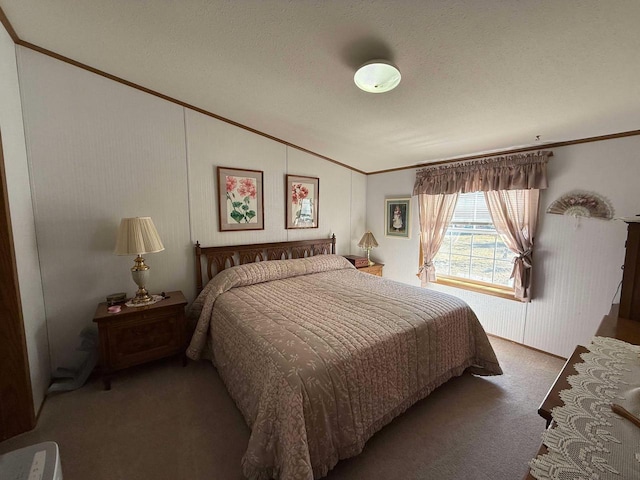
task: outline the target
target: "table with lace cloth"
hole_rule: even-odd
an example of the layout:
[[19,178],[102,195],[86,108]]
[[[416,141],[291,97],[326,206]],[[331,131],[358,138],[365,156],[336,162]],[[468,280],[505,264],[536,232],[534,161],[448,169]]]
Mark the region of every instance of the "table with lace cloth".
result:
[[559,393],[564,405],[551,410],[556,426],[544,432],[543,442],[549,453],[540,454],[530,462],[531,475],[538,480],[559,480],[582,479],[605,480],[640,479],[640,427],[611,411],[611,403],[617,403],[637,416],[640,412],[640,347],[608,337],[594,337],[586,353],[581,355],[583,362],[574,365],[578,374],[567,378],[572,387]]

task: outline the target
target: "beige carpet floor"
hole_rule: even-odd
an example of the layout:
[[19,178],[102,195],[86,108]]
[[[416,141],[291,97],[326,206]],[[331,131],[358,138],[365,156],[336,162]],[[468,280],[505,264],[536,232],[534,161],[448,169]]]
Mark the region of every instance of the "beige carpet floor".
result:
[[[174,358],[130,369],[115,377],[111,391],[103,391],[100,378],[92,379],[80,390],[50,395],[44,405],[35,430],[0,443],[0,454],[42,441],[53,440],[59,444],[65,480],[241,480],[240,462],[248,441],[249,431],[212,365],[207,362],[192,362],[185,368]],[[326,479],[331,480],[380,479],[464,480],[520,480],[526,472],[528,460],[537,452],[545,422],[536,412],[538,406],[563,364],[562,360],[492,337],[492,342],[505,373],[498,377],[476,377],[466,374],[450,381],[396,419],[371,438],[359,456],[339,462]]]

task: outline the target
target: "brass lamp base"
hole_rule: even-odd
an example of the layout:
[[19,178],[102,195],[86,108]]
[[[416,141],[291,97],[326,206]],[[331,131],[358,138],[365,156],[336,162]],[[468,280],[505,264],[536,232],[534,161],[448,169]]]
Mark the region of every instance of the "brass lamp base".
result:
[[149,302],[153,299],[144,288],[142,289],[138,289],[134,298],[130,301],[134,304],[144,304]]
[[371,266],[375,265],[375,261],[374,263],[370,258],[370,248],[368,248],[367,251],[367,255],[368,265]]
[[152,298],[148,293],[145,286],[149,277],[149,267],[144,262],[144,258],[139,254],[134,261],[135,265],[131,269],[133,280],[139,286],[135,296],[131,301],[135,304],[139,304],[146,303],[152,300]]

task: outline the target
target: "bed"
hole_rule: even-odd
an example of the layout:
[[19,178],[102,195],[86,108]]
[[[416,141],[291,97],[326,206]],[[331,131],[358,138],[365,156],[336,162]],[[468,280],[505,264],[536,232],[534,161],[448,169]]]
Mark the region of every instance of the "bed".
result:
[[497,375],[502,373],[488,338],[470,307],[457,297],[396,282],[357,271],[345,258],[335,254],[335,240],[329,239],[235,247],[196,248],[199,295],[189,311],[197,326],[186,354],[193,359],[210,357],[251,430],[249,444],[242,462],[243,474],[250,479],[280,478],[284,480],[322,478],[339,460],[359,454],[371,436],[410,406],[450,379],[467,370],[479,375]]

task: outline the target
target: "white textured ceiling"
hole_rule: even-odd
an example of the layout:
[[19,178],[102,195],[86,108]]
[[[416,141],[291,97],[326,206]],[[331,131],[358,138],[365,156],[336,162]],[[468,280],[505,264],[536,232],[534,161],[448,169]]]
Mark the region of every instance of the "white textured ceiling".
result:
[[[224,1],[202,0],[0,0],[0,5],[20,38],[36,45],[367,172],[405,166],[512,147],[569,140],[640,129],[640,0],[367,0],[234,0]],[[367,94],[354,87],[353,73],[362,62],[381,57],[393,61],[403,73],[400,86],[388,94]]]

